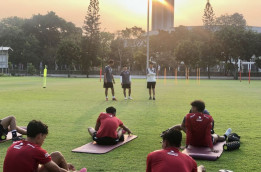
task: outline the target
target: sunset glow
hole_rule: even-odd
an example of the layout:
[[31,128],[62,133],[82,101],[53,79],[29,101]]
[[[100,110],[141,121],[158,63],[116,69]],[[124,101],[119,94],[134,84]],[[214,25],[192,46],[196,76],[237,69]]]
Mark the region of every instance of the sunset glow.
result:
[[[45,14],[49,11],[54,11],[58,16],[63,18],[76,24],[77,26],[82,27],[83,23],[88,7],[90,1],[88,0],[46,0],[45,1],[39,0],[5,0],[1,1],[0,19],[12,16],[16,16],[24,18],[29,18],[36,14]],[[115,32],[116,30],[123,29],[127,27],[138,26],[145,29],[146,27],[147,6],[148,0],[100,0],[101,29]],[[255,26],[261,26],[261,19],[260,21],[261,11],[257,8],[261,6],[261,0],[251,0],[250,4],[248,0],[237,1],[239,0],[217,0],[219,1],[210,0],[210,2],[213,7],[216,17],[225,14],[232,14],[236,12],[243,14],[246,20],[248,25]],[[175,26],[184,25],[193,26],[198,25],[202,25],[202,17],[207,0],[175,0],[175,11],[174,24]],[[157,0],[163,3],[167,2],[164,0]]]

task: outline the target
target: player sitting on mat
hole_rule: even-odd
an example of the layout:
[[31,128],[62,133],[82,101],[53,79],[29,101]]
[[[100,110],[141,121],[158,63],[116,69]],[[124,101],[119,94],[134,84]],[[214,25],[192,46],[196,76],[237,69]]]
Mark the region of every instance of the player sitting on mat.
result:
[[[186,117],[187,116],[185,116],[181,124],[179,124],[175,125],[168,129],[167,130],[171,129],[171,128],[182,131],[186,133],[185,121]],[[207,115],[211,115],[210,114],[205,108],[202,113]],[[213,126],[212,124],[211,134],[214,134],[214,119],[213,121]],[[192,113],[192,109],[190,109],[189,113]],[[163,133],[165,132],[164,130]]]
[[97,142],[97,144],[106,145],[112,145],[117,143],[120,141],[124,141],[124,135],[123,135],[125,131],[129,133],[127,134],[131,134],[131,132],[128,128],[124,126],[122,121],[116,117],[116,109],[113,107],[109,107],[106,109],[106,113],[102,112],[99,116],[96,123],[95,129],[90,127],[88,129],[89,134],[92,136],[93,140]]
[[198,172],[203,172],[205,171],[205,167],[201,165],[201,166],[197,167],[197,164],[195,160],[191,157],[179,151],[182,139],[182,135],[181,131],[173,129],[171,129],[167,131],[162,135],[163,142],[162,140],[162,150],[155,151],[148,154],[147,159],[147,165],[146,172],[153,172],[151,171],[160,172]]
[[16,126],[16,118],[13,116],[10,116],[6,117],[0,120],[0,134],[1,136],[0,140],[5,140],[9,130],[10,131],[12,132],[12,139],[13,141],[17,141],[22,139],[21,137],[17,137],[17,132],[23,135],[26,135],[27,133],[26,129],[24,129],[20,127]]
[[210,147],[211,151],[214,152],[219,152],[216,150],[214,150],[213,146],[216,142],[220,142],[225,141],[227,137],[231,132],[231,128],[227,129],[227,130],[223,136],[220,136],[216,134],[211,134],[211,131],[213,123],[213,118],[209,115],[203,114],[203,112],[205,108],[205,103],[200,100],[196,100],[191,103],[192,109],[191,107],[192,113],[187,114],[185,119],[186,137],[186,147],[188,147],[188,145],[199,146],[206,146]]
[[[3,168],[3,172],[51,172],[49,171],[56,172],[63,172],[76,171],[73,165],[67,163],[63,156],[60,152],[56,152],[49,154],[43,149],[41,147],[48,133],[48,126],[44,124],[40,121],[32,120],[34,121],[30,121],[27,127],[27,138],[28,139],[16,142],[9,147],[5,158]],[[86,168],[82,168],[79,172],[87,172]]]

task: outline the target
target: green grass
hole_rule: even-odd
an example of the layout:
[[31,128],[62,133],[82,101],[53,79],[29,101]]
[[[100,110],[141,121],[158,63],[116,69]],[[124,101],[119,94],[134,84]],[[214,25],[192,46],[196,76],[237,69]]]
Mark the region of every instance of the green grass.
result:
[[[165,85],[163,80],[158,80],[156,87],[156,101],[149,101],[146,86],[146,81],[142,79],[133,80],[133,101],[124,101],[121,87],[117,79],[115,88],[116,92],[117,102],[105,101],[104,90],[98,79],[78,79],[56,78],[48,78],[46,90],[42,88],[42,78],[36,77],[5,77],[0,79],[0,103],[1,113],[0,118],[10,115],[15,115],[19,125],[26,126],[29,121],[33,119],[41,120],[49,126],[49,134],[43,146],[49,153],[57,150],[61,151],[67,160],[72,163],[78,168],[83,167],[87,167],[89,172],[96,171],[145,171],[146,167],[146,158],[148,153],[161,148],[159,133],[164,130],[175,124],[181,123],[183,118],[189,110],[190,106],[190,102],[196,99],[203,99],[206,103],[206,108],[209,110],[215,121],[215,129],[216,133],[223,134],[226,129],[230,127],[241,136],[241,146],[239,150],[223,153],[220,159],[214,162],[204,161],[197,161],[198,165],[201,164],[205,165],[208,171],[217,171],[220,169],[229,169],[237,172],[256,171],[260,171],[261,153],[261,111],[260,107],[261,103],[261,81],[252,81],[250,86],[247,81],[240,82],[236,81],[206,80],[202,80],[200,85],[197,85],[195,79],[188,82],[184,80],[179,80],[177,85],[171,80],[167,80]],[[91,137],[87,134],[87,127],[94,126],[99,113],[104,111],[107,106],[115,106],[117,109],[117,115],[139,138],[106,154],[102,155],[72,153],[71,150],[84,144],[91,141]],[[0,168],[1,170],[7,148],[10,146],[11,142],[0,143]],[[185,141],[185,135],[183,135],[183,145]]]

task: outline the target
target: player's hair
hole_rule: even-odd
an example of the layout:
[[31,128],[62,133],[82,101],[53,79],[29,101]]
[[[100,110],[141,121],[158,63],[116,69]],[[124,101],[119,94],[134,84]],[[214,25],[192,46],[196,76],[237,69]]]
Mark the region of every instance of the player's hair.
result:
[[33,138],[35,138],[38,134],[42,133],[40,134],[46,134],[47,136],[48,132],[48,126],[40,121],[34,120],[32,120],[32,122],[31,120],[27,126],[27,136]]
[[123,67],[127,67],[126,63],[125,65],[124,63]]
[[153,61],[149,61],[149,64],[154,64]]
[[116,114],[116,109],[115,108],[111,106],[111,107],[106,108],[106,112],[112,114]]
[[115,63],[113,62],[115,61],[111,59],[107,62],[109,62],[109,64]]
[[170,146],[180,147],[181,145],[182,138],[182,134],[181,131],[174,129],[169,129],[171,130],[167,130],[161,137],[163,138],[163,140],[169,141],[167,142],[171,145]]
[[205,108],[205,103],[201,100],[196,100],[192,102],[191,101],[191,106],[192,106],[196,107],[199,112],[203,112]]

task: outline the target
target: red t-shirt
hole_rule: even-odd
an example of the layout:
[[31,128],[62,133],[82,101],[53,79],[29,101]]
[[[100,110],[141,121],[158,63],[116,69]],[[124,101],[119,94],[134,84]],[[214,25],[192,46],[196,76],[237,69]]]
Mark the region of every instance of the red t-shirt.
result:
[[180,152],[177,148],[173,147],[170,147],[165,149],[152,152],[148,154],[147,159],[147,165],[146,172],[197,172],[197,164],[194,159],[193,159],[189,156]]
[[105,137],[117,138],[117,130],[119,126],[123,125],[122,121],[116,117],[112,114],[106,113],[101,113],[98,118],[97,121],[97,123],[101,123],[100,124],[99,130],[98,130],[96,135],[98,138]]
[[39,146],[30,142],[26,141],[19,141],[14,143],[8,148],[6,156],[4,162],[3,172],[37,172],[39,163],[40,164],[45,164],[51,161],[51,158],[47,152]]
[[207,146],[211,148],[213,148],[212,136],[211,135],[211,130],[213,122],[213,118],[209,115],[204,114],[200,113],[190,113],[186,115],[185,125],[186,129],[186,145],[201,146]]

